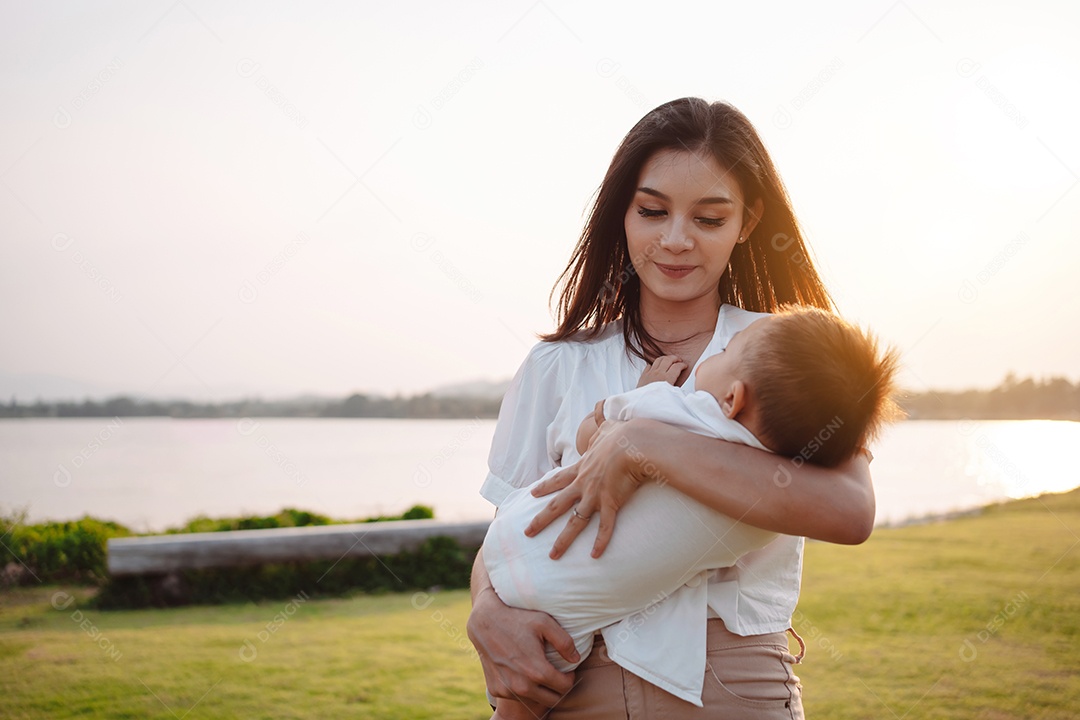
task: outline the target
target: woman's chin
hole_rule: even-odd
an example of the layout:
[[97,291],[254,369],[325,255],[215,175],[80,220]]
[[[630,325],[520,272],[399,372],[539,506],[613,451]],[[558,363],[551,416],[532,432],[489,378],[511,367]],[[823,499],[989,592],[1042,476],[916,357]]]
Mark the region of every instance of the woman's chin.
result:
[[717,294],[715,287],[702,288],[699,283],[693,282],[668,280],[667,282],[649,285],[645,294],[649,295],[653,301],[668,304],[679,304],[701,302],[706,298],[715,299]]

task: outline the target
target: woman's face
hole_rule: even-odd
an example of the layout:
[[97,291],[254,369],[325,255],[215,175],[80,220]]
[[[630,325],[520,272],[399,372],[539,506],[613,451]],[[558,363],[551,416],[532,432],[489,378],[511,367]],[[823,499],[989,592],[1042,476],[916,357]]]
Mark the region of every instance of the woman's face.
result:
[[[625,216],[625,230],[632,265],[641,282],[641,302],[685,302],[717,295],[720,278],[725,271],[732,251],[741,236],[748,237],[757,220],[751,220],[744,226],[744,199],[736,178],[708,155],[674,150],[662,150],[653,155],[643,166],[635,193]],[[760,201],[747,218],[760,217]]]

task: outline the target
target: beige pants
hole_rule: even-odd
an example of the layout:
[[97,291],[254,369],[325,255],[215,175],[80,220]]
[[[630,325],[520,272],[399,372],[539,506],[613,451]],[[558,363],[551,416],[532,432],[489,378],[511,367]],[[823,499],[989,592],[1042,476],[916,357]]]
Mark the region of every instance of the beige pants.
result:
[[621,668],[609,659],[603,640],[598,635],[590,656],[576,669],[576,687],[546,716],[551,720],[570,720],[578,718],[636,720],[694,719],[755,720],[800,720],[804,719],[799,681],[792,671],[796,660],[789,651],[786,632],[744,637],[730,633],[719,618],[708,621],[707,661],[701,709],[676,697]]

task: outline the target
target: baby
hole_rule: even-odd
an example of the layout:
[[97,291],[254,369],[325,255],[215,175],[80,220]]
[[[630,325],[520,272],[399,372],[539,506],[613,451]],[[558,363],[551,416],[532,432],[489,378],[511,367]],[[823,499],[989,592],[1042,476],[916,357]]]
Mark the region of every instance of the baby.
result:
[[[611,660],[675,695],[699,706],[703,673],[708,571],[733,565],[744,554],[765,547],[777,534],[737,522],[660,483],[645,483],[620,512],[615,533],[604,555],[594,560],[586,543],[574,543],[559,561],[547,555],[560,529],[554,524],[529,539],[522,530],[550,498],[533,498],[528,487],[514,492],[502,504],[485,540],[482,555],[496,593],[509,606],[546,611],[571,635],[582,658],[590,653],[595,632],[602,629]],[[795,461],[833,467],[864,448],[893,409],[890,396],[898,358],[894,351],[879,353],[875,339],[829,312],[799,306],[760,318],[733,336],[724,351],[701,360],[695,372],[695,391],[689,393],[673,384],[687,366],[674,357],[660,357],[645,370],[637,389],[602,400],[578,428],[577,449],[584,455],[604,421],[643,417],[661,421],[698,433],[771,451]],[[667,616],[690,626],[685,632],[666,623],[661,632],[651,632],[647,621],[628,627],[629,616],[647,619],[663,606]],[[500,699],[495,718],[535,717],[537,709]],[[562,671],[573,669],[550,647],[547,657]],[[673,643],[669,638],[700,637],[699,644]]]

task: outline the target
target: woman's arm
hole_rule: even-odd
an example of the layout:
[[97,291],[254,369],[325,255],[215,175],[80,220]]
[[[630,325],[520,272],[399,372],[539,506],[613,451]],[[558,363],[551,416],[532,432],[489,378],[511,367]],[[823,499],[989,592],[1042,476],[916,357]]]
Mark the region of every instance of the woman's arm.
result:
[[493,589],[481,553],[477,554],[471,578],[472,611],[467,622],[467,632],[480,657],[488,690],[495,698],[507,698],[519,701],[530,700],[547,707],[553,707],[573,686],[573,673],[560,673],[545,657],[545,643],[550,644],[569,662],[576,662],[580,659],[571,637],[546,613],[512,608],[504,604]]
[[[635,419],[624,422],[605,422],[585,457],[533,489],[537,496],[561,490],[543,511],[536,516],[525,532],[531,536],[574,507],[586,518],[599,511],[601,518],[593,553],[597,558],[606,547],[614,528],[616,514],[643,481],[665,482],[714,510],[762,529],[843,544],[858,544],[868,539],[874,524],[875,502],[868,461],[861,454],[835,468],[821,468],[752,448],[699,435],[653,420]],[[572,513],[552,550],[552,557],[560,556],[588,524]]]

